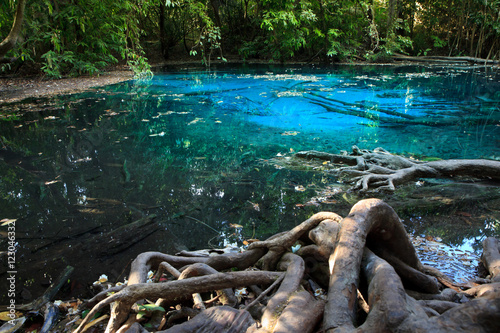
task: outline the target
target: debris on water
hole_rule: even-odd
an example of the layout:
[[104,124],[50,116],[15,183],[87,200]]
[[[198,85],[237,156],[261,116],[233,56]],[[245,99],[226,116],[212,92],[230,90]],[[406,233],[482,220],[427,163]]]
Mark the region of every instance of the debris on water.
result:
[[418,256],[423,264],[436,268],[448,276],[455,281],[460,282],[466,282],[473,279],[476,275],[476,269],[480,261],[479,255],[472,252],[444,244],[439,237],[434,238],[430,237],[410,236],[410,238],[417,251]]
[[301,132],[295,131],[286,131],[281,134],[283,136],[295,136]]
[[305,191],[306,189],[305,187],[301,185],[297,185],[296,187],[295,185],[295,190],[301,192]]

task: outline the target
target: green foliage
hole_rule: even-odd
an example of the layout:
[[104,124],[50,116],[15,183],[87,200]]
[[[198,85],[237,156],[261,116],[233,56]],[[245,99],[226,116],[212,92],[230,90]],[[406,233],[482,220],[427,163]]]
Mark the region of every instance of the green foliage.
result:
[[195,56],[197,55],[197,48],[201,51],[202,58],[202,62],[205,66],[210,67],[212,55],[214,51],[220,51],[221,55],[217,58],[220,60],[226,61],[222,54],[221,45],[221,35],[219,27],[208,25],[206,29],[202,30],[202,34],[201,34],[197,44],[190,50],[190,55]]
[[131,69],[134,73],[134,78],[142,80],[147,80],[153,78],[153,72],[151,71],[151,67],[144,56],[140,55],[129,50],[127,58],[128,58],[127,63]]
[[95,0],[67,1],[33,0],[26,8],[24,30],[25,39],[20,48],[15,50],[13,56],[41,63],[41,68],[49,77],[59,77],[67,75],[95,74],[110,64],[116,64],[119,58],[132,60],[142,65],[141,69],[148,70],[148,66],[144,67],[145,60],[141,60],[141,49],[139,43],[140,32],[136,18],[138,6],[134,5],[132,1]]
[[500,38],[500,0],[471,0],[467,1],[459,0],[444,1],[440,0],[419,1],[419,8],[415,15],[419,22],[414,31],[415,51],[421,53],[428,48],[433,48],[435,52],[446,53],[452,55],[458,55],[467,54],[471,56],[486,58],[500,57],[500,46],[498,42]]
[[[324,60],[334,61],[364,58],[373,61],[388,61],[394,53],[459,55],[466,54],[479,57],[500,58],[500,0],[422,0],[417,2],[413,0],[338,0],[334,1],[314,0],[255,0],[233,1],[193,0],[78,0],[30,0],[26,10],[23,32],[24,39],[7,55],[40,64],[40,68],[49,76],[92,74],[120,61],[126,61],[140,79],[150,77],[151,71],[140,42],[148,46],[146,52],[159,45],[163,56],[168,59],[173,48],[178,53],[183,47],[186,53],[199,58],[208,68],[213,60],[225,60],[224,53],[238,54],[244,59],[256,58],[278,61],[293,59],[311,59],[318,56]],[[12,23],[17,1],[7,0],[0,3],[0,36],[7,36]],[[15,69],[16,65],[5,64],[3,70]]]

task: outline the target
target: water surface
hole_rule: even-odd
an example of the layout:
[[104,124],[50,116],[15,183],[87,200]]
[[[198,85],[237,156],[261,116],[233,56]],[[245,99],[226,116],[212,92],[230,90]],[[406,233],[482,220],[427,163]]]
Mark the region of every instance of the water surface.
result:
[[[256,66],[235,68],[222,67],[209,72],[195,68],[166,68],[150,81],[131,81],[74,95],[34,99],[2,106],[1,132],[0,171],[0,218],[17,218],[16,229],[19,303],[36,297],[66,264],[78,268],[67,293],[84,295],[87,284],[104,272],[113,280],[124,280],[130,260],[142,251],[155,250],[172,253],[185,249],[198,249],[235,243],[241,246],[243,238],[262,238],[293,227],[315,212],[327,209],[345,216],[357,198],[330,174],[277,167],[267,161],[276,157],[288,156],[300,150],[318,150],[336,153],[356,145],[364,149],[382,147],[391,152],[419,158],[500,158],[500,82],[498,73],[478,68],[453,68],[401,66],[341,66],[328,68]],[[481,184],[487,191],[488,202],[454,203],[455,197],[442,189],[447,181],[428,181],[429,186],[438,186],[440,192],[422,194],[424,199],[442,201],[442,208],[402,209],[398,212],[411,232],[419,236],[439,237],[448,244],[457,246],[467,242],[477,247],[483,235],[498,234],[498,186]],[[154,214],[154,223],[113,235],[121,226]],[[311,198],[326,194],[331,199],[312,203]],[[396,194],[391,200],[406,201],[402,194]],[[125,239],[123,245],[114,238]]]

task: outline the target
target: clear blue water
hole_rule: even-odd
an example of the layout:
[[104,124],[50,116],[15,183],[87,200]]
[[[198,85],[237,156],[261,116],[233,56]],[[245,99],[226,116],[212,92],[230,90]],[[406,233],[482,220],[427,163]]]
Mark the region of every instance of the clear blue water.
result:
[[[11,114],[0,121],[1,143],[0,158],[0,218],[17,218],[17,229],[19,278],[34,277],[34,281],[22,286],[36,294],[39,274],[54,277],[66,263],[77,267],[77,280],[71,291],[78,294],[83,286],[105,272],[113,279],[120,279],[129,260],[142,251],[157,250],[171,253],[184,249],[199,249],[268,235],[291,228],[319,210],[330,210],[346,216],[352,204],[340,196],[327,204],[304,205],[326,187],[339,185],[333,175],[277,168],[265,162],[278,155],[287,156],[301,150],[317,150],[337,153],[354,145],[367,150],[379,147],[408,156],[450,158],[500,158],[500,75],[492,70],[390,66],[287,67],[261,66],[250,67],[222,67],[208,72],[198,68],[165,68],[150,81],[131,81],[78,94],[44,99],[34,99],[2,106],[2,112]],[[459,213],[453,225],[425,217],[426,211],[399,212],[409,227],[418,234],[434,234],[455,245],[498,232],[498,207],[487,207],[488,213],[462,211],[468,207],[452,208],[443,204],[442,215]],[[118,251],[107,249],[112,242],[108,233],[151,213],[156,215],[155,224]],[[99,235],[106,237],[90,248],[73,250],[78,244],[93,243]]]
[[[498,110],[499,91],[497,74],[486,74],[463,69],[393,68],[339,67],[331,70],[293,68],[268,70],[254,70],[249,73],[235,71],[197,72],[183,72],[157,76],[150,87],[151,93],[158,94],[158,101],[182,96],[184,104],[199,105],[191,114],[192,119],[201,118],[205,121],[216,121],[215,117],[236,117],[251,126],[254,131],[272,129],[283,134],[289,131],[296,135],[292,149],[325,149],[334,152],[356,145],[365,148],[383,147],[393,152],[406,153],[445,158],[499,158],[498,123],[500,118]],[[280,140],[273,137],[264,139],[265,144],[270,141],[286,145],[287,140]]]

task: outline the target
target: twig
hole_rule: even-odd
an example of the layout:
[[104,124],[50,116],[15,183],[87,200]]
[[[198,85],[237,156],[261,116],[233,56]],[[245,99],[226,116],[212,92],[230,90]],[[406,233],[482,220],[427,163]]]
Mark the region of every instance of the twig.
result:
[[185,215],[185,217],[193,220],[204,225],[205,226],[209,228],[218,234],[219,234],[219,231],[218,231],[209,225],[202,221],[193,217],[192,217]]
[[258,302],[265,296],[283,280],[285,276],[285,274],[283,274],[265,290],[255,299],[250,303],[243,308],[243,310],[247,309],[253,306]]

